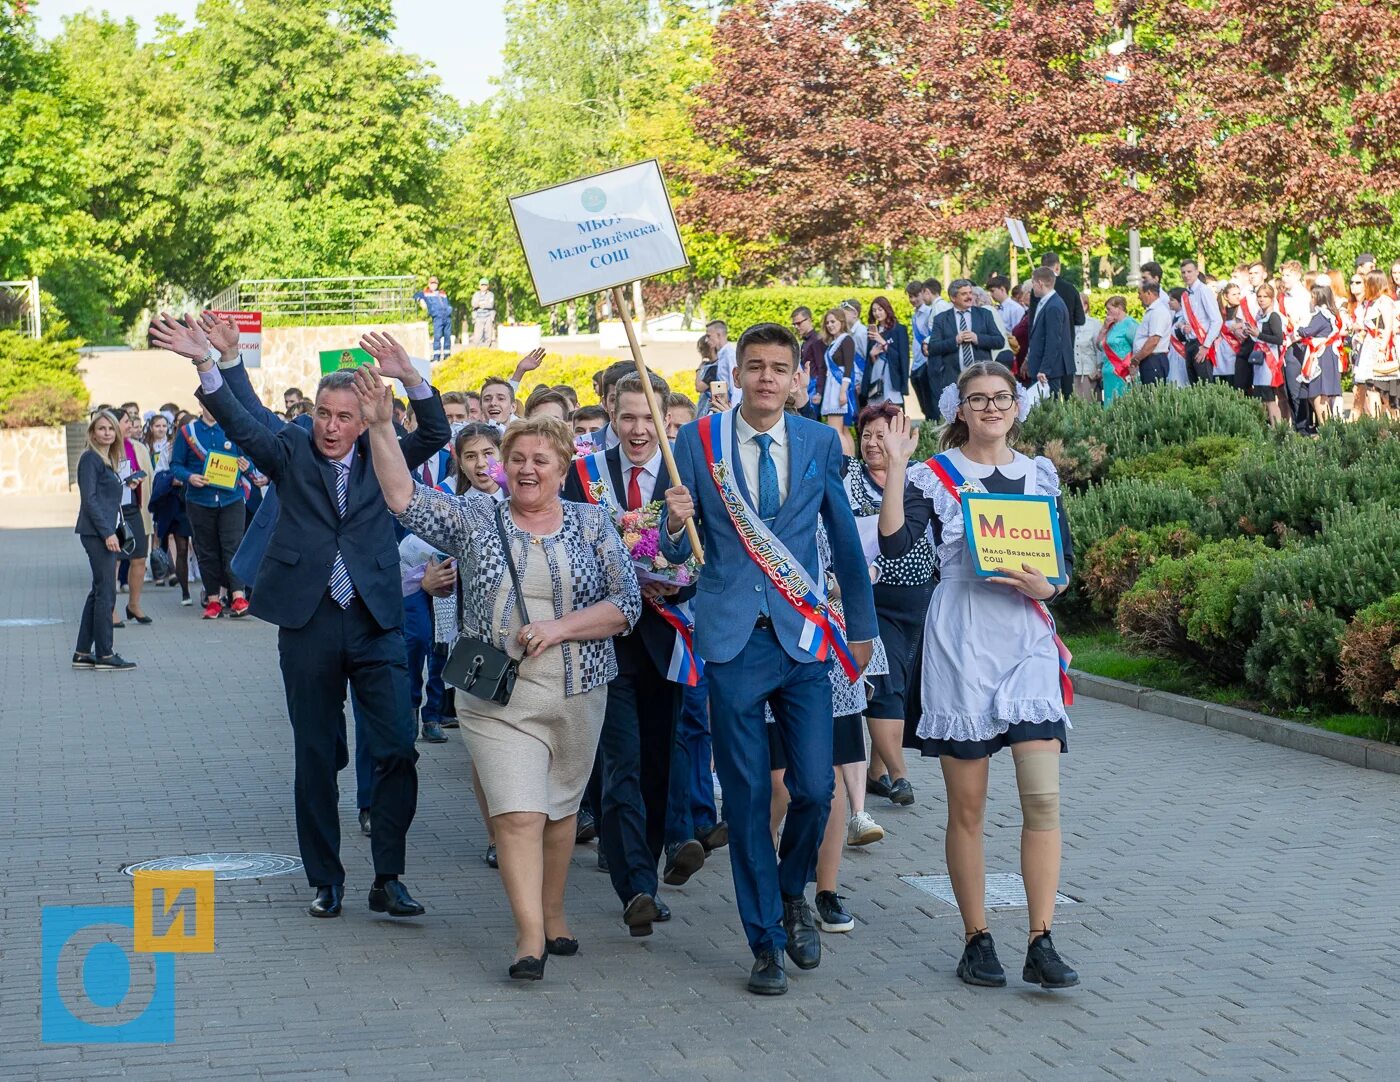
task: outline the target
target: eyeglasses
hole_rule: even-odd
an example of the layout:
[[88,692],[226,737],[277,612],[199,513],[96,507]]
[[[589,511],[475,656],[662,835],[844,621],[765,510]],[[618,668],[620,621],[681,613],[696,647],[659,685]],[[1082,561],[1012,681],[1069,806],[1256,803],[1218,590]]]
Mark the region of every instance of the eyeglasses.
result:
[[1364,285],[1364,280],[1360,278],[1353,278],[1350,284],[1353,286]]
[[1016,401],[1016,396],[1009,392],[1002,392],[993,396],[977,393],[969,395],[961,400],[961,404],[976,412],[985,412],[992,408],[1002,412],[1012,408]]

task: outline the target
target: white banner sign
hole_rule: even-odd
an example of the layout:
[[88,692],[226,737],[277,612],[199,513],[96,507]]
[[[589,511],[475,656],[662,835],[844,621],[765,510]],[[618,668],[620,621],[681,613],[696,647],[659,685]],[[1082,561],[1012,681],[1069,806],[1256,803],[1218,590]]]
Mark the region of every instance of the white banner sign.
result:
[[548,305],[686,267],[688,263],[658,163],[653,159],[508,199],[540,304]]
[[1012,243],[1017,247],[1028,251],[1032,248],[1023,220],[1018,219],[1006,218],[1005,222],[1009,232]]

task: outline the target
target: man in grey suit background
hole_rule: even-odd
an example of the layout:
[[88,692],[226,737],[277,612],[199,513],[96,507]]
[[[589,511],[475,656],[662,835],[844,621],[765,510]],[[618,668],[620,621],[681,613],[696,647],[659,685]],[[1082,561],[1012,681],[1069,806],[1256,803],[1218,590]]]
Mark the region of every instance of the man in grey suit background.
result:
[[992,312],[975,305],[974,283],[964,278],[950,283],[948,294],[953,306],[939,313],[931,319],[928,343],[928,381],[931,391],[931,400],[936,403],[945,386],[955,382],[963,369],[976,362],[991,360],[994,353],[1002,349],[1004,342]]
[[1034,306],[1024,372],[1030,377],[1048,385],[1052,393],[1068,399],[1072,392],[1074,369],[1073,329],[1067,307],[1057,292],[1054,272],[1049,267],[1039,267],[1032,274],[1032,292],[1038,303]]

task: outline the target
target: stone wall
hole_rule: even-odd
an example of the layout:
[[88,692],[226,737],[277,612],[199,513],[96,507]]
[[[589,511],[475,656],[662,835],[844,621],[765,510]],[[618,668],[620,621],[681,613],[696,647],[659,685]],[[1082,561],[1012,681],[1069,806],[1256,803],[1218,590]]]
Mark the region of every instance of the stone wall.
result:
[[0,430],[0,497],[61,493],[68,493],[67,459],[65,429],[60,427],[38,427]]

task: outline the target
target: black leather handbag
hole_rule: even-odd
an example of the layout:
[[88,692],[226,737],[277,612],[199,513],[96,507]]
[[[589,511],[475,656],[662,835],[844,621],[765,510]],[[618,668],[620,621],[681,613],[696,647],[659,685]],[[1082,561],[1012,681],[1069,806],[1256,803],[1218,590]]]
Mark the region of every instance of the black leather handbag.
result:
[[125,558],[129,558],[134,554],[136,546],[136,538],[126,523],[124,514],[119,507],[114,533],[119,547],[119,555]]
[[[518,661],[492,644],[476,637],[460,634],[441,672],[444,682],[480,698],[503,705],[509,704],[518,673]],[[516,608],[523,626],[529,622],[519,579],[503,524],[504,503],[496,507],[496,525],[515,594]],[[459,629],[462,622],[463,605],[462,598],[463,581],[458,570],[457,615]]]

